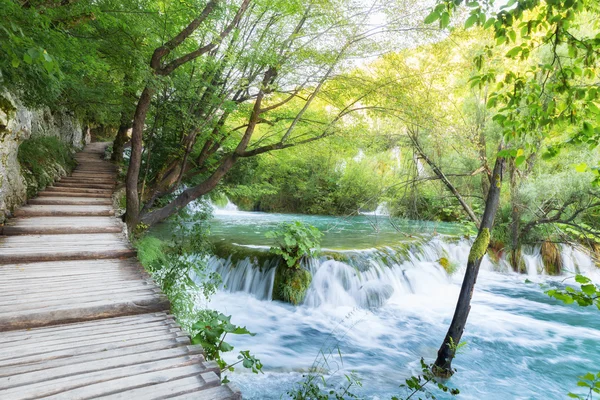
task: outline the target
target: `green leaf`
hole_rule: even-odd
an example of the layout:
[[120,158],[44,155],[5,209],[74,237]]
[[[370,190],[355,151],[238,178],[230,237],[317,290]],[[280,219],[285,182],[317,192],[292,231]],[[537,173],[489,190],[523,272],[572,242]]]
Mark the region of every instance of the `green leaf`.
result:
[[434,10],[424,19],[424,23],[426,24],[430,24],[434,22],[440,18],[440,14],[435,10]]
[[522,50],[521,46],[517,46],[515,47],[514,47],[506,53],[506,57],[513,58],[517,56],[521,51]]
[[443,12],[440,19],[440,29],[445,29],[449,24],[450,20],[450,16],[448,12]]
[[479,19],[479,18],[478,14],[473,14],[465,21],[465,25],[464,28],[467,29],[473,26]]
[[575,281],[579,283],[584,284],[591,282],[591,280],[585,276],[579,274],[575,276]]
[[587,164],[585,163],[581,163],[576,165],[575,166],[575,170],[580,173],[582,173],[586,171],[587,169]]
[[518,167],[526,160],[526,157],[523,155],[515,158],[515,166]]
[[581,288],[582,292],[588,295],[594,295],[596,292],[596,288],[594,284],[584,284],[586,285],[582,285]]

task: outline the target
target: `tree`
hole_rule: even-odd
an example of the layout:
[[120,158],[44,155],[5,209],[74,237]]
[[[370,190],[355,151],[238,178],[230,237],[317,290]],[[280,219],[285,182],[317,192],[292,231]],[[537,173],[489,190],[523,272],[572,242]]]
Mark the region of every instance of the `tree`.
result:
[[[359,103],[364,93],[353,97],[324,92],[329,82],[335,80],[349,58],[372,53],[378,49],[371,38],[386,31],[386,25],[365,26],[369,13],[384,7],[376,2],[367,7],[349,1],[338,4],[273,1],[254,2],[235,25],[232,35],[213,48],[195,63],[181,63],[175,74],[169,76],[171,86],[156,106],[155,115],[161,114],[148,133],[144,176],[142,180],[143,196],[138,196],[137,188],[142,155],[141,138],[146,114],[138,113],[139,124],[134,122],[133,154],[128,174],[128,204],[127,219],[131,226],[139,222],[152,225],[174,214],[195,199],[214,190],[238,160],[313,142],[335,134],[349,116],[364,109]],[[151,110],[151,92],[147,91],[140,97],[139,110]],[[331,110],[315,112],[314,105],[329,100]],[[174,111],[185,110],[183,117]],[[165,108],[174,112],[165,114]],[[143,205],[140,210],[139,197]]]
[[[524,2],[510,1],[493,16],[493,0],[469,2],[470,12],[464,27],[479,25],[492,30],[498,45],[505,44],[513,46],[506,54],[506,58],[517,59],[526,64],[538,47],[548,48],[551,54],[551,60],[541,66],[533,64],[523,72],[516,69],[507,71],[501,81],[493,70],[483,71],[484,62],[491,49],[476,57],[475,63],[482,72],[472,78],[473,85],[494,85],[496,90],[489,96],[488,107],[498,109],[492,119],[502,126],[507,141],[533,134],[543,137],[551,135],[552,129],[566,123],[573,124],[580,123],[581,129],[574,133],[573,140],[597,146],[600,135],[600,128],[594,128],[589,121],[597,121],[600,111],[594,102],[597,98],[598,92],[594,81],[597,56],[600,45],[596,37],[590,37],[580,28],[598,15],[598,3],[590,1],[538,1]],[[481,229],[471,251],[465,276],[452,322],[438,353],[433,371],[442,376],[452,375],[451,363],[454,356],[452,349],[460,341],[469,312],[471,299],[480,261],[482,246],[489,244],[489,230],[486,235]],[[440,1],[425,21],[431,23],[439,20],[441,29],[449,25],[451,15],[462,2],[450,1]],[[498,208],[493,198],[500,194],[501,180],[496,182],[497,190],[490,188],[484,214],[484,224],[487,216],[493,225],[493,216]],[[502,166],[496,161],[494,176],[502,177]],[[518,166],[526,160],[525,155],[515,157],[514,163]],[[498,156],[497,161],[509,155],[505,152]]]

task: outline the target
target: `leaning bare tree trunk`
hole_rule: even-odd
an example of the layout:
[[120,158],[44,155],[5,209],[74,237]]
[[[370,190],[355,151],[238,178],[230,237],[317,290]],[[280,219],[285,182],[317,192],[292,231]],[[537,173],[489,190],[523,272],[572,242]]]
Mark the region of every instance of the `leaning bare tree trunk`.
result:
[[470,305],[481,262],[489,245],[491,231],[499,204],[504,162],[504,158],[498,157],[494,165],[492,184],[488,192],[485,209],[477,237],[470,250],[467,267],[453,318],[448,331],[440,348],[432,371],[439,377],[450,377],[453,373],[451,364],[455,355],[456,347],[460,342],[470,310]]
[[422,148],[417,139],[416,135],[410,134],[408,135],[411,140],[415,149],[418,153],[425,161],[429,165],[436,175],[439,178],[455,197],[471,220],[477,227],[480,227],[481,223],[469,205],[465,201],[458,191],[447,178],[441,170],[427,155]]
[[514,271],[522,273],[523,272],[522,267],[520,245],[520,212],[518,204],[517,174],[515,161],[512,157],[509,161],[509,167],[511,215],[510,235],[511,237],[510,260],[511,265]]

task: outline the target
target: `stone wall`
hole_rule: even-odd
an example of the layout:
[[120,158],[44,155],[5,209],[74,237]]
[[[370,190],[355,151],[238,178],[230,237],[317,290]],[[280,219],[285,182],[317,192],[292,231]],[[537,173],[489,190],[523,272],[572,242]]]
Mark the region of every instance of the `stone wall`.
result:
[[31,110],[26,108],[13,96],[7,93],[0,93],[0,224],[17,207],[23,204],[26,200],[26,187],[17,158],[18,148],[21,142],[33,137],[46,136],[55,136],[70,146],[75,150],[80,149],[89,141],[89,134],[85,133],[81,123],[72,115],[66,112],[53,113],[48,109]]

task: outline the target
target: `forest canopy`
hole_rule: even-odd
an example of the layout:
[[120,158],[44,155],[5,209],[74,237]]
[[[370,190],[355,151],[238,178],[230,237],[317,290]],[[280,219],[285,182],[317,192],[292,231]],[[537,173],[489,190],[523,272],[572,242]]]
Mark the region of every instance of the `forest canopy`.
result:
[[265,0],[167,2],[143,1],[3,1],[0,10],[0,84],[27,106],[69,110],[91,128],[114,137],[113,158],[127,170],[127,219],[131,229],[155,224],[175,214],[200,197],[226,195],[247,210],[349,215],[374,210],[383,204],[394,215],[415,219],[463,221],[479,226],[497,158],[508,160],[493,240],[499,248],[519,249],[521,244],[553,240],[597,241],[600,116],[597,82],[599,29],[594,2],[513,2],[443,2],[416,7],[404,0],[390,2],[347,0],[317,2]]

